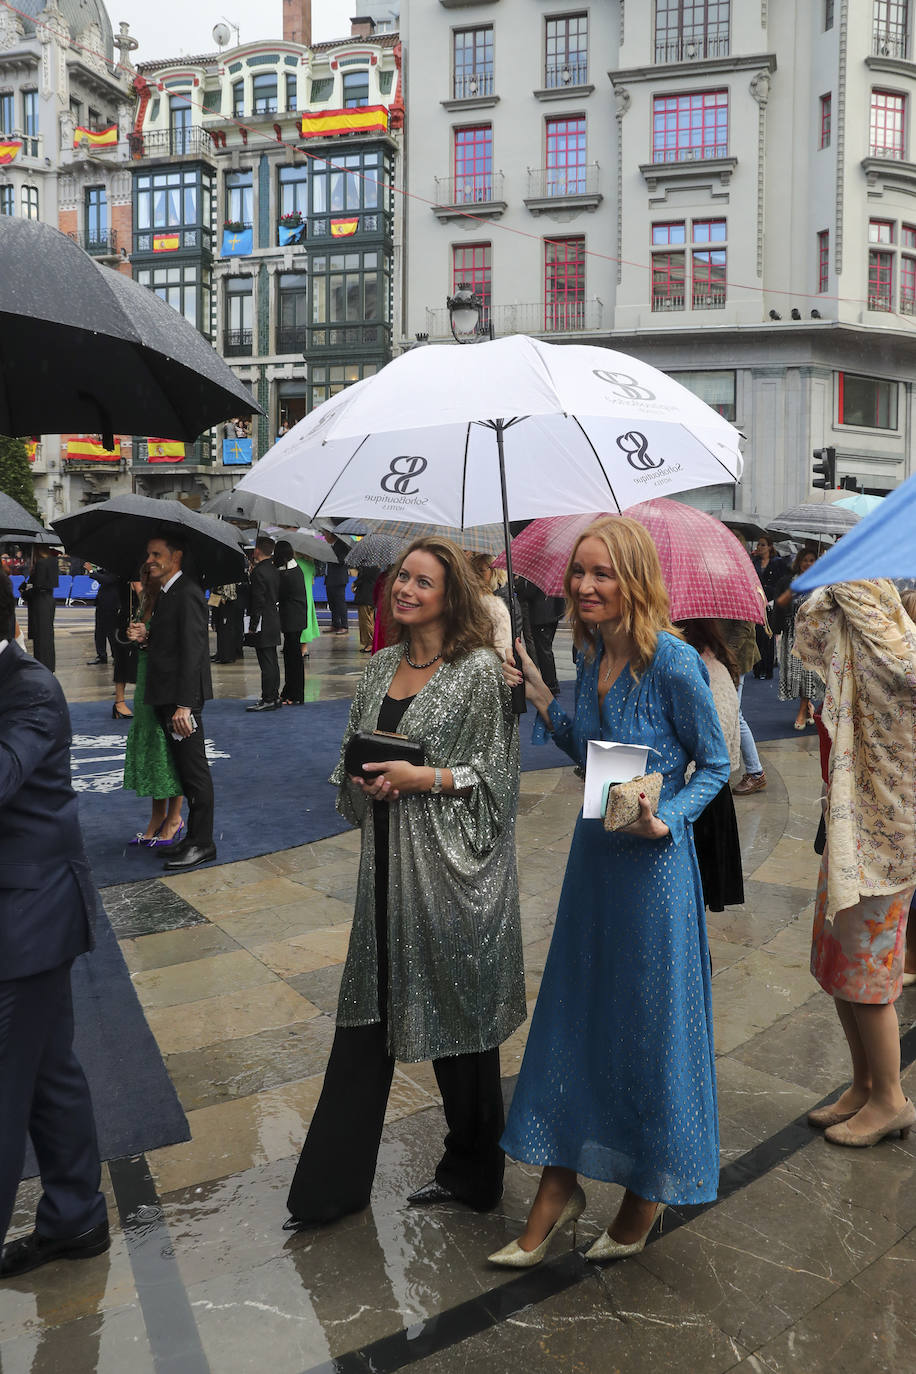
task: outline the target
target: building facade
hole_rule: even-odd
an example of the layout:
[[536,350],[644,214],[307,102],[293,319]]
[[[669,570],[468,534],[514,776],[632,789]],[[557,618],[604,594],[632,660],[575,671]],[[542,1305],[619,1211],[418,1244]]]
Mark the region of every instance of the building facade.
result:
[[132,267],[135,278],[162,295],[204,332],[254,394],[266,414],[254,420],[250,436],[224,431],[200,440],[179,465],[167,463],[139,442],[135,456],[136,487],[154,494],[194,487],[208,496],[234,483],[242,467],[268,450],[282,426],[293,424],[321,400],[381,367],[391,356],[392,330],[400,336],[401,198],[396,192],[403,111],[397,32],[376,32],[371,17],[353,21],[352,34],[335,42],[309,42],[308,0],[283,4],[284,37],[227,47],[212,55],[138,64],[136,112],[131,136],[133,189]]
[[880,494],[911,473],[916,293],[916,163],[912,144],[916,75],[913,4],[906,0],[736,0],[563,3],[549,0],[409,0],[400,9],[410,118],[407,130],[409,280],[404,279],[404,345],[427,331],[432,340],[449,336],[445,299],[460,281],[476,287],[497,335],[518,331],[558,341],[597,343],[632,353],[677,376],[737,424],[746,436],[746,476],[735,498],[730,487],[695,493],[705,507],[738,504],[770,514],[810,495],[812,449],[836,447],[839,475]]

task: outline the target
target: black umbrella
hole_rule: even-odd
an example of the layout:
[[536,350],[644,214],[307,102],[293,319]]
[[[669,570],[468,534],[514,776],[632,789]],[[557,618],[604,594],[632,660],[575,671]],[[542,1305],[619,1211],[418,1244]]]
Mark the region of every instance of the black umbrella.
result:
[[109,448],[115,431],[191,441],[219,420],[260,409],[248,391],[197,330],[154,293],[119,272],[100,265],[65,235],[38,221],[2,216],[0,220],[0,434],[99,432]]
[[213,587],[238,580],[245,573],[246,559],[238,541],[238,531],[213,518],[188,509],[179,502],[126,494],[89,507],[52,523],[68,553],[80,556],[124,577],[133,578],[145,556],[147,542],[165,529],[178,527],[184,536],[189,556],[189,568],[205,586]]
[[308,515],[304,512],[272,499],[262,497],[250,492],[232,489],[221,493],[208,500],[202,508],[204,513],[230,520],[255,524],[299,527],[308,522]]
[[0,533],[16,538],[26,539],[37,538],[46,533],[39,521],[29,514],[27,510],[6,493],[0,491]]
[[345,551],[342,546],[342,541],[338,539],[332,544],[311,531],[302,529],[294,530],[277,529],[269,534],[277,542],[284,540],[290,544],[294,552],[315,562],[340,562]]

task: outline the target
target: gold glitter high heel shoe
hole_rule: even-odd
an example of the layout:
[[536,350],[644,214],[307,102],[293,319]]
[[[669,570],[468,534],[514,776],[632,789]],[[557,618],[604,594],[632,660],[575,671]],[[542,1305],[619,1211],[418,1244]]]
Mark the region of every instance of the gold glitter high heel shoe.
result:
[[515,1268],[533,1267],[543,1261],[546,1256],[551,1241],[563,1226],[572,1221],[572,1247],[575,1248],[576,1223],[586,1207],[586,1197],[581,1187],[577,1183],[565,1207],[541,1244],[530,1252],[521,1248],[517,1241],[513,1241],[488,1257],[488,1262],[497,1266]]
[[615,1241],[606,1230],[602,1234],[585,1254],[585,1259],[591,1262],[625,1258],[640,1253],[645,1247],[648,1237],[666,1209],[666,1204],[659,1203],[651,1224],[640,1240],[628,1244]]

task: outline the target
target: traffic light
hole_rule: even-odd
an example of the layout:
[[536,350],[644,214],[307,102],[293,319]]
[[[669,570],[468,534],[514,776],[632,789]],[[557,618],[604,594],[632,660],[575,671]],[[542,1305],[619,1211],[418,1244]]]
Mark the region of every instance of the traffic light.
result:
[[836,451],[834,447],[829,447],[813,450],[814,460],[812,486],[820,489],[831,490],[835,488],[836,482]]
[[839,488],[851,492],[859,492],[858,482],[855,476],[847,475],[840,479]]

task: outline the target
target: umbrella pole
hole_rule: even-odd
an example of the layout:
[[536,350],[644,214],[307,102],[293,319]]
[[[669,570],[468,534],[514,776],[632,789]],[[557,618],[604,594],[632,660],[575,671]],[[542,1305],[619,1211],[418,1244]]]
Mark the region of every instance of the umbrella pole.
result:
[[[521,670],[521,663],[515,646],[521,632],[515,613],[515,591],[511,552],[511,533],[509,524],[504,452],[504,438],[505,420],[499,419],[494,422],[497,442],[504,536],[509,592],[509,609],[513,649],[516,666]],[[527,712],[524,682],[511,689],[513,711],[518,717]]]

